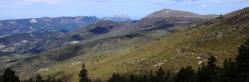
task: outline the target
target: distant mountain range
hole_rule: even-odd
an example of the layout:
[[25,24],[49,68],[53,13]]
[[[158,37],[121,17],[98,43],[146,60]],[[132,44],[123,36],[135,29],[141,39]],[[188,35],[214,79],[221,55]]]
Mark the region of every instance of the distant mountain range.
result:
[[10,59],[21,58],[25,58],[41,52],[46,51],[46,49],[42,48],[45,46],[42,46],[51,40],[56,38],[56,37],[72,31],[82,26],[86,26],[87,25],[96,23],[99,19],[93,16],[91,17],[83,16],[79,16],[77,17],[51,17],[37,18],[9,20],[4,20],[0,21],[0,59],[2,59],[5,61],[12,61],[8,58],[11,57]]
[[[79,26],[62,32],[63,25],[58,29],[44,31],[42,30],[35,31],[29,32],[30,31],[15,32],[11,29],[4,34],[13,34],[0,37],[0,69],[2,70],[7,67],[11,67],[18,71],[22,79],[23,78],[28,78],[38,73],[44,76],[51,76],[62,79],[68,82],[77,82],[81,64],[85,63],[89,72],[89,76],[93,79],[98,78],[105,80],[111,76],[114,72],[122,74],[136,73],[137,74],[146,73],[150,70],[156,69],[159,67],[175,71],[182,67],[189,65],[196,68],[204,62],[211,54],[217,57],[219,63],[226,58],[231,58],[236,55],[237,47],[249,37],[248,19],[249,15],[248,13],[249,9],[245,8],[222,16],[210,15],[201,15],[185,11],[166,9],[153,13],[137,21],[132,21],[127,17],[109,17],[100,19],[93,17],[88,18],[91,22],[76,24]],[[39,23],[41,19],[26,19],[30,23]],[[28,24],[26,27],[32,26],[34,24]],[[1,32],[7,29],[0,29]],[[57,26],[58,23],[52,23]],[[9,26],[15,26],[13,23]],[[50,28],[49,24],[45,23]]]
[[78,16],[80,17],[53,17],[35,18],[26,19],[8,20],[4,20],[0,21],[0,36],[15,34],[22,33],[40,32],[69,32],[73,30],[78,27],[87,25],[92,24],[98,21],[98,18],[91,16],[93,17],[82,16]]
[[[104,20],[93,16],[79,16],[75,17],[50,17],[36,18],[22,19],[4,20],[0,21],[0,57],[4,56],[3,58],[8,60],[6,61],[10,61],[8,56],[14,57],[14,59],[17,58],[26,58],[26,57],[46,51],[52,48],[58,47],[60,45],[52,45],[54,46],[48,48],[49,45],[52,40],[56,39],[56,37],[63,36],[64,34],[72,32],[77,29],[81,27],[84,27],[98,22]],[[111,18],[107,20],[109,21],[118,22],[124,22],[131,21],[131,19],[127,20],[124,19],[126,18],[114,16],[116,17],[109,17]],[[93,33],[96,30],[92,30]],[[61,40],[60,43],[62,42]]]

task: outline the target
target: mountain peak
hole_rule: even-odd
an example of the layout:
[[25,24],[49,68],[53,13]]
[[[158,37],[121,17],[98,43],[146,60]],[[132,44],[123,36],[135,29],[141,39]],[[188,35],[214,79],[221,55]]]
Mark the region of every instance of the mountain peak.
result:
[[155,12],[147,16],[147,18],[162,18],[177,17],[201,17],[199,16],[201,15],[190,12],[177,10],[169,9],[162,9],[162,10]]

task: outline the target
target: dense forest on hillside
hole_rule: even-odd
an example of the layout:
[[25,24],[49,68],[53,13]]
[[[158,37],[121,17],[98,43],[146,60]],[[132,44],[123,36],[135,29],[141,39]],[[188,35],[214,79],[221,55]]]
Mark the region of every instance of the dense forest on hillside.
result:
[[[249,82],[249,68],[248,70],[249,64],[249,40],[248,40],[243,44],[241,45],[238,52],[239,52],[235,60],[229,59],[225,60],[222,68],[217,66],[216,63],[216,58],[213,56],[209,56],[207,64],[204,65],[198,68],[198,70],[194,70],[191,66],[188,66],[184,68],[182,68],[176,73],[174,73],[170,71],[166,71],[161,68],[160,68],[156,71],[155,72],[151,71],[150,74],[144,75],[121,75],[117,73],[114,73],[110,79],[109,77],[109,80],[103,82]],[[36,76],[27,80],[23,80],[21,81],[17,75],[16,75],[14,70],[13,70],[9,68],[5,70],[5,72],[1,75],[0,80],[0,82],[65,82],[62,80],[56,79],[52,77],[48,77],[44,78],[39,75]],[[85,66],[83,63],[82,68],[82,69],[79,74],[80,80],[78,81],[83,82],[102,82],[101,80],[97,80],[93,81],[89,79],[87,69],[86,71]]]

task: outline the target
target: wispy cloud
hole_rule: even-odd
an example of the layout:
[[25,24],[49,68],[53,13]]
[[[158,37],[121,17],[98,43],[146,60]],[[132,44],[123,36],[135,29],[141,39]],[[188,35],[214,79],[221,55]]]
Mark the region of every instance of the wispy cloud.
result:
[[201,5],[201,7],[205,8],[209,6],[206,5]]

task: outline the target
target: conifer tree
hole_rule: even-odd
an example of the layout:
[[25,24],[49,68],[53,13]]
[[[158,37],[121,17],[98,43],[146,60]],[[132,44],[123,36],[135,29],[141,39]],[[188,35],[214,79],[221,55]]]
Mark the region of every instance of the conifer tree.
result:
[[88,77],[88,73],[86,69],[85,68],[85,64],[82,65],[82,70],[81,70],[79,75],[80,79],[80,81],[78,82],[91,82],[91,81]]
[[168,72],[166,73],[162,68],[161,66],[156,72],[156,76],[154,76],[154,78],[152,82],[167,82],[168,81],[170,77],[170,73]]
[[154,78],[153,71],[150,71],[148,76],[148,80],[147,78],[148,82],[153,82],[155,77]]
[[177,74],[175,78],[175,82],[195,82],[195,71],[191,68],[193,67],[189,66],[185,68],[181,68],[181,69]]
[[9,68],[7,68],[4,72],[2,76],[1,75],[2,79],[2,82],[20,82],[19,77],[15,75],[15,71],[14,71]]
[[202,67],[198,69],[197,74],[197,82],[217,82],[218,73],[219,69],[216,65],[216,61],[217,61],[215,57],[214,56],[210,56],[212,57],[208,58],[208,62],[206,66],[202,66]]
[[127,82],[127,79],[124,77],[123,77],[120,75],[116,73],[114,73],[110,79],[109,78],[108,82]]
[[165,77],[165,72],[161,67],[157,70],[159,71],[156,71],[155,81],[158,82],[164,82],[165,80],[164,81]]
[[249,82],[249,39],[248,41],[244,43],[244,44],[240,46],[239,50],[239,54],[236,59],[236,70],[237,68],[236,73],[237,73],[236,76],[237,76],[236,78],[237,82]]
[[39,74],[37,74],[36,77],[36,81],[34,82],[44,82],[42,79],[41,75]]
[[135,75],[130,75],[129,80],[131,82],[137,82],[137,79]]
[[236,63],[234,62],[230,59],[228,60],[226,59],[225,61],[224,59],[223,68],[220,72],[220,77],[219,78],[220,82],[236,82]]
[[141,82],[149,82],[149,80],[147,76],[148,75],[143,75],[141,79]]

